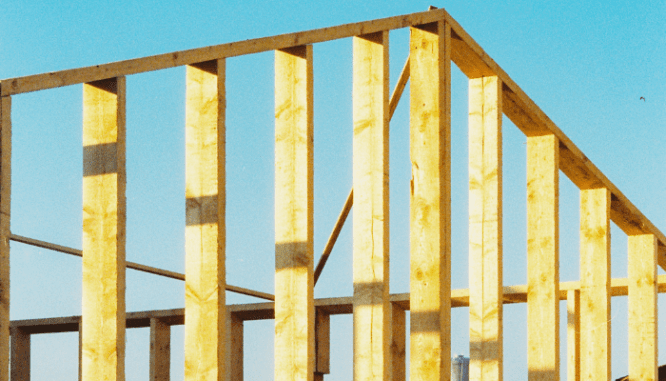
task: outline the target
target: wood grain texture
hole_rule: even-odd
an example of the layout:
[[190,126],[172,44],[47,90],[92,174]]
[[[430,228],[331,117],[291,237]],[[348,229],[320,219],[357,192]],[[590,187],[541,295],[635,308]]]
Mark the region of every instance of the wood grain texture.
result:
[[83,275],[82,296],[82,377],[83,381],[102,380],[124,380],[125,336],[125,238],[126,207],[125,192],[126,182],[125,155],[125,77],[84,84],[83,89],[83,246],[82,271]]
[[223,380],[226,376],[226,333],[227,321],[225,301],[225,233],[225,72],[225,60],[217,60],[194,66],[188,66],[186,72],[186,200],[185,327],[185,381],[202,381]]
[[451,46],[450,27],[442,21],[436,23],[410,28],[410,155],[412,176],[410,190],[410,291],[411,295],[410,318],[410,380],[445,380],[450,376],[450,275],[451,271],[450,246],[451,199],[450,190],[450,89],[451,76],[450,57]]
[[581,349],[580,353],[581,365],[581,380],[608,380],[611,376],[611,356],[610,271],[610,202],[611,192],[606,188],[580,190],[580,196],[581,209],[580,214],[580,335]]
[[503,111],[526,136],[535,136],[547,134],[554,134],[560,142],[560,169],[572,182],[582,189],[599,187],[603,186],[609,189],[613,196],[611,211],[611,218],[627,235],[646,234],[653,234],[659,239],[659,265],[666,270],[666,236],[637,208],[629,200],[583,153],[511,78],[447,12],[445,19],[452,27],[452,60],[470,79],[496,75],[502,82]]
[[[328,240],[317,265],[315,269],[314,276],[315,286],[330,255],[334,245],[353,205],[353,188],[352,188],[340,213],[333,230]],[[409,55],[404,65],[389,101],[389,121],[392,117],[397,107],[410,76],[410,62]]]
[[653,234],[628,236],[628,330],[629,380],[658,380],[657,364],[658,354],[658,314],[657,297],[658,293],[657,278],[657,241]]
[[528,276],[527,317],[528,339],[528,370],[529,380],[560,380],[559,301],[559,141],[553,134],[527,137],[527,244]]
[[381,380],[390,380],[390,328],[389,281],[389,213],[388,162],[389,108],[388,31],[353,38],[353,181],[354,197],[353,220],[353,279],[354,285],[353,308],[354,342],[354,381]]
[[19,328],[12,328],[11,333],[11,381],[30,381],[31,349],[31,337],[30,333],[23,329]]
[[506,115],[528,136],[554,134],[560,140],[561,154],[561,170],[580,188],[603,186],[611,190],[614,198],[611,215],[612,220],[629,235],[650,233],[656,235],[659,241],[659,264],[666,270],[666,236],[633,205],[629,200],[578,148],[495,62],[443,8],[430,11],[313,30],[230,43],[87,67],[2,80],[0,94],[5,96],[64,86],[192,64],[218,59],[298,46],[364,34],[401,28],[444,20],[452,29],[452,60],[470,79],[497,75],[503,83],[503,95]]
[[87,67],[7,79],[2,80],[0,94],[4,96],[29,92],[110,78],[122,75],[128,75],[199,63],[213,60],[262,52],[283,49],[384,31],[435,22],[449,16],[444,9],[428,11],[391,17],[312,30],[234,42],[134,59]]
[[392,381],[403,381],[407,380],[406,367],[406,310],[397,303],[391,303],[392,313],[392,333],[391,340],[392,374]]
[[501,81],[496,77],[482,77],[469,80],[469,278],[470,380],[502,380],[503,368],[503,336],[502,332],[503,300],[502,273],[502,115]]
[[9,364],[10,332],[10,251],[9,238],[11,234],[10,227],[11,183],[11,133],[12,129],[11,122],[11,97],[3,95],[0,99],[0,381],[9,381]]
[[149,381],[170,381],[170,359],[171,353],[170,349],[171,333],[171,329],[169,324],[165,320],[153,317],[150,321],[150,358]]
[[[82,333],[83,331],[81,317],[79,316],[75,323],[77,327],[78,333],[78,381],[82,381],[82,363],[83,343],[82,339],[83,335]],[[127,316],[126,318],[126,325],[127,323]]]
[[243,376],[244,348],[243,344],[244,334],[244,327],[243,320],[236,314],[228,311],[229,317],[228,321],[229,323],[229,328],[228,333],[229,339],[228,343],[229,347],[228,354],[228,381],[243,381]]
[[316,311],[315,334],[315,344],[316,348],[315,352],[316,360],[315,373],[326,374],[330,374],[330,315],[322,309]]
[[580,365],[580,290],[576,289],[571,289],[567,291],[567,380],[574,381],[580,381],[581,370]]
[[[602,259],[603,236],[610,240],[607,226],[603,228],[600,218],[596,219],[602,213],[592,204],[597,205],[596,195],[591,194],[598,189],[605,189],[608,207],[606,225],[608,225],[608,219],[614,221],[631,238],[650,234],[656,240],[654,251],[656,252],[656,261],[666,269],[666,238],[606,177],[562,132],[543,112],[466,33],[450,16],[442,10],[334,27],[331,28],[227,44],[81,69],[51,73],[3,81],[0,92],[3,95],[0,107],[1,158],[0,168],[0,347],[9,341],[9,166],[11,145],[8,136],[11,136],[9,116],[10,100],[8,95],[71,84],[89,82],[84,86],[84,123],[91,125],[97,124],[101,129],[107,128],[115,112],[116,125],[121,125],[122,133],[124,135],[124,78],[114,79],[120,76],[187,64],[191,64],[190,68],[210,71],[210,62],[221,57],[235,56],[271,49],[298,50],[304,44],[361,34],[368,36],[386,35],[388,29],[437,22],[440,25],[450,25],[451,31],[447,31],[451,36],[450,46],[436,54],[448,54],[461,69],[472,81],[483,81],[484,78],[497,78],[500,96],[496,102],[500,105],[498,114],[501,116],[503,110],[528,137],[528,144],[546,137],[553,139],[554,150],[537,152],[540,154],[548,153],[554,156],[543,160],[534,160],[538,167],[549,166],[544,171],[554,169],[554,183],[557,184],[557,168],[559,167],[586,195],[586,204],[581,206],[581,282],[576,286],[573,281],[564,285],[559,282],[557,273],[557,207],[554,212],[549,209],[558,202],[543,201],[547,199],[557,200],[556,185],[551,189],[550,184],[545,185],[547,190],[552,190],[554,195],[540,196],[538,202],[530,198],[528,185],[528,218],[534,218],[528,222],[528,251],[530,264],[534,264],[537,270],[530,265],[530,277],[526,286],[501,287],[501,148],[499,152],[499,195],[497,202],[498,204],[499,216],[496,231],[481,229],[481,243],[483,247],[481,251],[482,260],[486,260],[486,238],[498,235],[495,241],[499,242],[496,250],[497,262],[500,265],[497,276],[484,277],[481,282],[481,294],[485,297],[489,291],[494,296],[496,290],[499,296],[490,304],[485,299],[482,305],[492,305],[495,310],[475,310],[475,301],[478,294],[475,289],[476,283],[471,282],[472,288],[465,294],[465,292],[444,292],[438,302],[452,306],[472,304],[469,312],[480,314],[481,319],[499,320],[498,328],[499,346],[494,349],[499,351],[499,377],[501,378],[501,319],[502,304],[528,302],[529,354],[530,379],[559,377],[558,372],[558,351],[549,349],[559,347],[559,338],[557,337],[558,300],[562,300],[562,295],[579,287],[581,290],[580,310],[589,309],[590,315],[582,322],[583,334],[603,341],[603,336],[591,333],[593,329],[600,329],[603,313],[609,316],[609,297],[618,295],[630,295],[630,313],[632,316],[641,316],[629,324],[639,324],[643,328],[630,328],[636,338],[636,332],[649,332],[640,339],[640,344],[629,344],[641,347],[639,351],[652,351],[647,343],[652,340],[652,329],[656,330],[656,317],[652,318],[651,308],[647,300],[662,289],[646,280],[648,270],[644,266],[648,266],[641,256],[630,256],[630,271],[633,267],[636,275],[626,280],[610,280],[609,274],[602,275],[609,271],[610,264]],[[93,372],[112,374],[110,377],[123,378],[117,374],[122,373],[122,357],[124,356],[123,333],[117,333],[124,330],[124,267],[127,264],[124,260],[124,140],[105,140],[109,136],[101,137],[99,141],[86,145],[84,131],[84,188],[89,189],[94,196],[84,196],[84,321],[81,329],[88,332],[91,323],[86,319],[92,316],[101,317],[113,323],[104,327],[112,327],[116,333],[112,354],[109,348],[113,346],[102,343],[106,348],[93,347],[90,342],[82,342],[82,373],[86,358],[116,358],[109,363],[117,369],[109,373],[102,367],[95,366]],[[355,232],[355,284],[354,307],[358,313],[355,313],[355,320],[369,304],[375,307],[381,304],[381,309],[372,309],[372,321],[378,324],[370,323],[370,328],[380,327],[369,336],[376,338],[381,337],[380,347],[385,349],[386,331],[391,324],[386,324],[387,316],[386,301],[388,298],[388,274],[386,268],[388,262],[388,210],[385,205],[388,203],[388,194],[383,183],[381,192],[386,193],[381,202],[385,204],[372,204],[377,199],[374,185],[370,186],[371,216],[370,230],[360,228]],[[201,232],[200,237],[208,237],[200,240],[203,248],[203,241],[210,238],[211,248],[218,250],[215,265],[212,267],[217,273],[213,278],[207,276],[200,278],[215,279],[215,306],[224,305],[225,275],[220,275],[220,267],[224,273],[224,193],[216,190],[214,194],[204,194],[205,192],[188,199],[188,237],[196,237]],[[89,227],[97,223],[92,216],[95,210],[106,210],[104,205],[111,205],[111,214],[115,214],[117,222],[114,228],[112,219],[106,219],[99,224],[116,229],[115,233],[98,235],[99,240],[116,244],[109,263],[102,263],[96,259],[91,259],[93,250],[86,248],[85,240],[98,234],[90,231],[98,229]],[[372,267],[382,261],[381,275],[365,279],[356,278],[356,266],[368,266],[360,260],[356,261],[356,238],[359,242],[369,237],[373,244],[371,250]],[[102,282],[111,282],[111,288],[108,288],[115,298],[104,298],[104,308],[110,308],[106,312],[90,313],[86,308],[90,308],[90,293],[99,291],[95,287],[96,282],[91,280],[91,273],[105,274]],[[417,304],[423,301],[418,292],[413,292],[413,338],[426,335],[420,333],[433,331],[419,323],[425,321],[433,322],[439,319],[441,340],[442,327],[448,326],[445,321],[442,323],[441,315],[427,315],[421,313],[426,310]],[[224,371],[216,373],[218,378],[226,373],[222,364],[226,362],[219,360],[225,351],[219,348],[226,326],[222,322],[226,313],[218,308],[209,311],[217,311],[217,338],[211,340],[217,342],[217,368]],[[601,366],[593,361],[605,356],[606,361],[610,361],[610,345],[602,345],[599,353],[596,348],[594,354],[582,352],[581,356],[589,361],[583,361],[583,372]],[[357,89],[371,89],[371,80],[359,85],[354,77],[354,111],[370,109],[365,104],[356,108],[360,98],[370,99],[375,104],[385,103],[383,99],[376,103],[373,97],[357,96]],[[197,282],[197,292],[202,291],[194,296],[202,304],[210,302],[207,291],[213,288],[200,287],[199,280],[188,281],[188,287]],[[381,151],[381,155],[388,155],[388,145],[382,141],[379,145],[375,139],[373,145],[377,146],[366,151],[367,156],[376,161],[377,156],[374,156],[377,151]],[[244,312],[253,318],[264,318],[272,313],[268,307]],[[424,353],[435,356],[447,362],[450,356],[436,351],[415,351],[417,358],[425,359]],[[369,127],[363,119],[361,122],[354,115],[355,144],[357,143],[356,133]],[[91,103],[86,99],[85,91],[92,87],[102,91],[94,96],[100,99]],[[224,109],[218,106],[223,103],[224,94],[218,99],[217,126],[223,126]],[[0,351],[0,370],[8,367],[8,351]],[[378,161],[382,167],[385,184],[388,180],[388,164],[383,156]],[[380,171],[374,172],[376,167],[359,175],[356,174],[356,163],[354,185],[358,177],[366,176],[368,179]],[[345,303],[329,307],[342,314],[350,309]],[[645,361],[646,356],[632,361],[646,369],[652,366]],[[218,178],[224,178],[224,164],[215,163]],[[391,371],[382,363],[381,378],[390,377]],[[611,324],[607,318],[605,328],[606,341],[610,340],[608,327]],[[287,248],[292,242],[276,249],[276,259],[278,252],[289,251]],[[472,240],[474,239],[470,221],[470,256],[472,256]],[[483,347],[487,342],[485,339],[479,342],[472,340],[472,348],[477,344]],[[218,140],[218,160],[220,149],[224,151],[224,140]],[[89,117],[92,110],[97,113],[97,119],[93,120],[86,116],[86,109]],[[472,205],[472,187],[470,182],[470,217],[474,206]],[[479,180],[486,184],[489,180],[484,172]],[[409,64],[408,69],[419,67],[423,62]],[[412,83],[412,91],[418,92],[418,84]],[[217,229],[215,239],[207,232]],[[494,285],[490,291],[484,287],[489,282]],[[275,310],[275,316],[280,320],[279,306]],[[0,371],[0,380],[7,379],[6,374]],[[648,374],[642,370],[634,370],[634,374]],[[401,79],[397,87],[400,88],[407,82]],[[357,40],[373,40],[374,38],[355,38],[355,45]],[[600,377],[599,374],[588,374],[588,378]],[[389,116],[395,103],[389,103]],[[415,29],[426,32],[428,27],[420,27]],[[531,180],[537,182],[545,179],[532,177]],[[592,274],[594,267],[603,271]],[[651,328],[650,318],[654,320],[655,328]],[[412,366],[414,372],[419,372],[419,367]],[[285,266],[276,262],[278,270]],[[385,352],[381,352],[382,359],[388,357]],[[388,51],[387,44],[382,42],[383,48]],[[105,93],[115,94],[115,100]],[[375,252],[381,252],[381,258],[375,256]],[[371,359],[373,351],[362,350],[365,353],[370,353]],[[200,104],[202,110],[210,105]],[[375,206],[379,205],[381,210],[378,214]],[[420,167],[414,171],[417,174],[423,169]],[[486,262],[481,265],[485,274]],[[470,168],[470,179],[475,176]],[[634,242],[635,250],[638,251],[638,243]],[[147,266],[142,266],[143,271],[149,271]],[[215,66],[215,75],[218,75],[218,67]],[[100,264],[91,265],[92,261],[100,262]],[[193,241],[188,241],[188,251]],[[435,287],[431,281],[427,287]],[[207,110],[201,114],[211,115]],[[537,172],[528,172],[528,177]],[[492,224],[485,224],[485,209],[484,210],[484,226]],[[208,263],[200,268],[209,268]],[[441,82],[430,85],[441,86]],[[536,185],[534,189],[545,189]],[[550,222],[555,226],[544,226]],[[538,210],[534,212],[529,208],[533,207]],[[440,361],[439,368],[445,368]],[[382,60],[381,65],[389,65]],[[400,303],[408,303],[402,298]],[[89,236],[86,236],[86,229],[89,230]],[[353,68],[356,76],[357,66]],[[188,294],[191,301],[193,293]],[[307,329],[310,330],[308,317]],[[278,304],[287,298],[278,300]],[[202,342],[210,339],[198,339]],[[368,377],[377,377],[375,373]],[[610,249],[605,249],[606,256]],[[483,209],[486,206],[484,197]],[[432,239],[423,242],[434,242]],[[224,180],[220,187],[224,188]],[[270,294],[262,296],[270,298]],[[481,332],[485,332],[485,328],[481,328]],[[219,251],[222,246],[221,258]],[[368,331],[366,326],[361,329]],[[356,147],[355,147],[355,162],[356,162]],[[419,287],[413,286],[414,291]],[[607,372],[610,367],[606,364]],[[444,60],[448,66],[448,59]],[[380,245],[373,245],[381,241]],[[205,351],[212,354],[214,351]],[[592,348],[591,343],[587,349]],[[95,102],[99,104],[91,106]]]
[[303,46],[275,52],[275,236],[276,242],[275,263],[276,267],[275,284],[275,381],[312,380],[315,369],[313,279],[313,206],[314,195],[313,162],[313,87],[312,46]]

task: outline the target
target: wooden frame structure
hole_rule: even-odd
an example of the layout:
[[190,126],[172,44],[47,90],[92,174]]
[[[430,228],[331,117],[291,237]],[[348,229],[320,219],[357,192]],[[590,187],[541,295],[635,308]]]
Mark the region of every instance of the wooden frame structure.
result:
[[[559,301],[568,300],[568,380],[610,379],[610,297],[629,296],[629,379],[657,379],[657,293],[666,291],[666,277],[657,275],[657,265],[666,268],[666,236],[651,223],[442,8],[426,12],[226,44],[65,71],[1,80],[0,90],[0,380],[24,381],[30,378],[30,336],[35,333],[80,331],[80,379],[85,380],[124,380],[125,328],[151,327],[150,381],[169,380],[170,325],[185,324],[185,380],[243,380],[243,321],[275,318],[275,380],[322,380],[329,371],[330,314],[354,314],[354,380],[405,380],[405,341],[410,337],[410,380],[449,379],[450,369],[450,308],[468,306],[470,313],[470,374],[472,380],[501,380],[503,371],[502,304],[527,303],[529,380],[560,380]],[[186,136],[186,274],[178,274],[125,261],[125,76],[187,65]],[[276,258],[275,296],[225,284],[225,62],[226,58],[275,50],[275,194]],[[82,251],[11,234],[10,226],[11,170],[11,98],[24,93],[83,83],[84,218]],[[313,230],[313,43],[353,37],[353,189],[318,266],[314,269]],[[83,316],[19,321],[9,321],[9,240],[31,244],[83,257]],[[413,166],[410,202],[410,294],[388,295],[388,124],[409,78],[410,84],[410,154]],[[502,281],[502,115],[506,115],[527,136],[528,285],[506,287]],[[451,290],[450,99],[451,60],[469,79],[469,290]],[[125,311],[125,271],[128,267],[186,281],[185,309],[131,313]],[[559,174],[560,169],[581,191],[581,282],[559,282]],[[342,298],[314,299],[313,288],[352,205],[354,226],[353,259],[354,295]],[[410,57],[391,96],[388,81],[388,31],[410,27]],[[610,279],[610,220],[629,236],[629,271],[627,279]],[[226,305],[225,289],[275,301],[261,304]],[[410,313],[409,336],[405,331],[405,311]]]

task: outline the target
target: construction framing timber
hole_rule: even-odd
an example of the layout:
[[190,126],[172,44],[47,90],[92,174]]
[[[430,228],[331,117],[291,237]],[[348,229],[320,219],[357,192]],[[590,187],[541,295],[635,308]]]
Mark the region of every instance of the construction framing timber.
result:
[[[322,380],[329,371],[330,314],[354,314],[354,380],[405,380],[408,360],[410,380],[448,380],[451,368],[450,309],[469,306],[471,380],[502,380],[503,365],[502,304],[527,302],[528,374],[529,380],[560,380],[559,300],[568,301],[567,363],[569,380],[610,380],[610,299],[615,296],[628,296],[629,379],[657,380],[657,293],[666,292],[666,276],[657,276],[657,265],[666,269],[666,237],[633,205],[457,23],[444,9],[238,42],[70,70],[1,80],[0,90],[0,381],[30,380],[30,339],[32,334],[79,331],[80,380],[124,380],[125,329],[151,327],[150,381],[169,380],[170,326],[185,324],[185,380],[243,380],[243,321],[275,318],[275,381]],[[185,275],[125,261],[125,76],[186,65],[186,271]],[[276,258],[275,296],[226,284],[225,267],[225,58],[275,50],[275,218]],[[10,230],[11,170],[11,98],[24,93],[83,84],[83,247],[82,251],[15,235]],[[313,247],[313,43],[353,37],[353,188],[315,271]],[[9,316],[9,264],[11,240],[83,257],[82,316],[14,321]],[[410,204],[410,294],[388,294],[388,123],[410,79],[410,156],[414,166]],[[527,136],[528,283],[519,287],[502,285],[502,117],[503,113]],[[451,61],[469,78],[469,290],[451,290],[450,101]],[[185,309],[126,313],[125,308],[125,271],[127,267],[186,281]],[[580,282],[559,282],[559,170],[580,189]],[[353,215],[353,296],[314,300],[314,286],[351,209]],[[393,94],[388,93],[388,31],[410,27],[410,55]],[[610,220],[628,235],[628,279],[610,279]],[[275,301],[269,303],[226,305],[224,289]],[[405,333],[406,310],[410,313],[409,335]],[[410,358],[405,357],[406,337],[410,340]]]

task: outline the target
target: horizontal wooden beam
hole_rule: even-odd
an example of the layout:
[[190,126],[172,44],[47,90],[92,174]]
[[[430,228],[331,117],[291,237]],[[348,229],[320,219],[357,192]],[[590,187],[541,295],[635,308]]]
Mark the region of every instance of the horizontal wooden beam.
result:
[[503,83],[503,102],[505,114],[528,136],[554,134],[560,141],[560,168],[578,186],[584,188],[603,186],[609,189],[612,195],[611,219],[628,234],[654,234],[658,240],[658,261],[661,267],[666,269],[666,236],[652,224],[546,115],[444,9],[435,9],[429,11],[331,27],[217,45],[81,68],[6,79],[0,82],[0,94],[5,96],[83,83],[125,75],[129,75],[198,63],[220,58],[238,56],[350,37],[379,31],[396,29],[433,22],[444,19],[452,27],[452,61],[470,78],[497,75]]
[[434,10],[367,21],[274,36],[247,40],[175,52],[87,67],[6,79],[2,81],[0,92],[2,96],[24,93],[106,79],[124,75],[129,75],[187,65],[228,57],[232,57],[328,41],[430,23],[450,17],[444,9]]
[[[79,257],[83,256],[81,250],[30,238],[14,234],[11,234],[10,240],[50,250],[73,255]],[[126,267],[132,269],[166,277],[183,281],[185,280],[185,275],[181,273],[171,271],[149,266],[127,261],[126,263]],[[274,300],[274,295],[267,293],[227,284],[226,287],[226,291],[228,291],[268,300]]]
[[611,220],[628,235],[654,234],[658,241],[658,264],[666,270],[666,236],[658,229],[628,199],[582,152],[510,77],[450,15],[446,14],[446,22],[450,24],[452,29],[452,61],[470,78],[474,78],[497,75],[503,84],[502,89],[504,112],[526,136],[536,136],[550,134],[555,135],[559,141],[560,168],[569,179],[581,189],[604,187],[611,191]]
[[[31,334],[66,332],[78,332],[79,316],[19,320],[11,321],[11,328],[20,328]],[[150,327],[150,320],[156,318],[170,325],[182,325],[184,321],[184,308],[177,309],[130,312],[126,314],[126,328],[143,328]],[[266,320],[274,318],[272,301],[267,303],[235,304],[227,305],[228,312],[241,320]],[[314,304],[317,309],[330,315],[352,314],[352,297],[316,298]],[[527,285],[517,285],[503,287],[504,304],[527,303]],[[464,289],[451,290],[451,304],[452,308],[461,307],[469,307],[469,289]],[[628,278],[611,279],[611,297],[628,296]],[[410,293],[402,293],[390,295],[390,301],[405,310],[410,310]],[[580,289],[580,282],[576,281],[560,282],[559,289],[559,300],[567,300],[567,291]],[[658,293],[666,293],[666,275],[658,275]]]

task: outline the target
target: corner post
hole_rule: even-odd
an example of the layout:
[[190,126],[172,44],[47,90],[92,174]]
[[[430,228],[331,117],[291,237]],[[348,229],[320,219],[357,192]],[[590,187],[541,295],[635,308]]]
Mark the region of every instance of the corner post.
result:
[[443,20],[434,23],[410,28],[410,56],[409,60],[411,81],[410,90],[410,155],[412,171],[410,205],[410,380],[438,380],[448,378],[451,372],[450,325],[451,308],[450,297],[450,218],[450,124],[451,28]]

